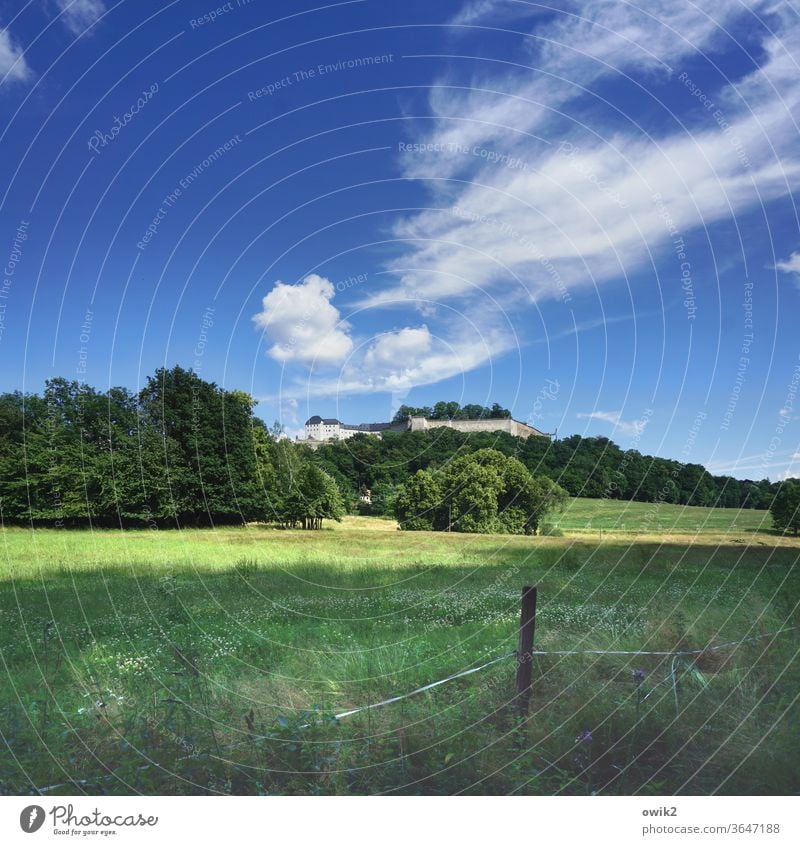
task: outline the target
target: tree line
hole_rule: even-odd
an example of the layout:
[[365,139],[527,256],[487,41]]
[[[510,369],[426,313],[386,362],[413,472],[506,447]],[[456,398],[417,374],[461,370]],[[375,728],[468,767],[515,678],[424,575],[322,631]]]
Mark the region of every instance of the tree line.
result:
[[413,407],[414,406],[401,405],[394,416],[392,422],[401,424],[414,415],[436,420],[511,419],[511,411],[503,408],[496,402],[490,407],[474,404],[469,404],[462,406],[457,402],[453,401],[448,402],[440,401],[431,406]]
[[138,394],[117,386],[102,393],[82,383],[58,378],[47,381],[43,394],[7,393],[0,395],[0,516],[5,523],[67,525],[205,525],[265,521],[288,527],[320,528],[324,519],[340,519],[345,510],[344,499],[336,482],[304,452],[277,438],[254,413],[255,402],[246,392],[225,390],[180,367],[157,370]]
[[419,470],[435,470],[445,466],[459,455],[490,447],[520,461],[534,477],[547,476],[573,496],[684,505],[769,509],[780,485],[766,480],[741,480],[728,476],[713,476],[701,465],[645,455],[634,449],[624,450],[607,438],[575,435],[557,440],[535,435],[524,440],[503,432],[467,433],[445,428],[414,432],[384,432],[381,439],[361,434],[342,442],[320,445],[312,459],[344,486],[356,491],[371,490],[373,504],[362,509],[371,513],[391,515],[394,511],[394,500],[405,481]]
[[[342,442],[323,444],[315,451],[280,437],[280,427],[269,428],[254,412],[255,402],[246,392],[222,389],[188,369],[158,369],[136,394],[120,386],[102,392],[82,383],[57,378],[47,381],[42,394],[5,393],[0,395],[0,519],[7,523],[45,523],[59,525],[203,525],[262,521],[282,526],[314,528],[349,511],[393,516],[401,488],[421,469],[441,479],[446,468],[461,457],[489,448],[519,462],[535,480],[546,476],[571,496],[739,508],[770,508],[780,488],[788,490],[780,499],[779,521],[792,531],[797,524],[792,505],[795,487],[709,474],[701,465],[648,456],[633,450],[624,451],[607,438],[574,436],[558,440],[541,437],[517,438],[503,432],[466,433],[446,428],[415,432],[384,432],[381,439],[363,433]],[[432,413],[474,413],[456,403],[435,403]],[[359,502],[368,489],[372,503]]]

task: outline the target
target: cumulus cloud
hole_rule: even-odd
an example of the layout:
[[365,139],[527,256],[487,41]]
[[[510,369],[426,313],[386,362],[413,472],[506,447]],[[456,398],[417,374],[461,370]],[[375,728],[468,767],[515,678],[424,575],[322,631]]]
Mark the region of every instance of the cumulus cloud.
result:
[[339,311],[331,302],[335,292],[334,285],[327,279],[316,274],[308,275],[300,284],[291,285],[278,281],[271,292],[263,298],[261,311],[252,317],[256,325],[261,328],[272,343],[268,353],[273,359],[283,363],[298,362],[310,365],[332,365],[341,363],[352,350],[353,342],[349,334],[350,325],[341,319]]
[[790,254],[787,260],[777,262],[775,266],[777,270],[792,276],[796,284],[800,287],[800,251],[797,251]]
[[575,416],[582,419],[597,420],[609,423],[614,427],[614,431],[618,431],[627,436],[639,436],[644,430],[649,420],[643,419],[632,421],[626,421],[622,419],[621,411],[593,411],[586,413],[579,413]]
[[90,27],[107,11],[103,0],[56,0],[58,8],[61,13],[60,19],[65,27],[76,36],[83,33]]
[[[440,208],[412,215],[395,226],[396,237],[416,239],[416,245],[389,265],[400,282],[364,300],[376,304],[418,297],[437,299],[466,298],[488,289],[496,297],[513,291],[532,299],[564,297],[575,288],[622,276],[653,258],[654,250],[667,247],[676,230],[683,234],[800,189],[800,155],[795,118],[800,102],[800,22],[768,2],[732,0],[680,3],[656,0],[641,9],[609,0],[587,0],[567,4],[568,13],[532,29],[531,61],[538,70],[475,77],[467,94],[444,86],[434,89],[430,102],[433,130],[421,130],[419,143],[436,145],[438,152],[405,152],[402,161],[406,175],[416,178],[458,178],[437,190]],[[745,23],[752,11],[769,15],[774,34],[764,29],[762,65],[734,85],[706,93],[721,108],[718,119],[706,112],[699,123],[647,134],[621,120],[601,139],[580,125],[587,86],[623,74],[645,79],[653,72],[684,87],[673,67],[686,57],[714,50],[727,25]],[[492,7],[491,3],[470,6],[469,19]],[[596,117],[586,116],[591,128],[603,130]]]
[[5,28],[0,28],[0,83],[14,81],[26,81],[31,75],[30,69],[26,62],[22,51],[14,41],[9,30]]
[[434,341],[426,325],[417,328],[408,327],[395,332],[388,332],[378,337],[369,347],[364,357],[364,363],[369,369],[383,372],[396,370],[400,361],[407,367],[416,365],[422,355],[428,354]]
[[[502,356],[516,345],[516,339],[506,326],[494,326],[488,317],[481,321],[465,313],[457,326],[449,322],[443,335],[438,335],[425,324],[403,327],[380,333],[356,345],[351,334],[352,328],[332,303],[335,287],[328,279],[312,273],[296,286],[280,282],[263,298],[261,311],[251,318],[271,342],[267,355],[282,363],[301,363],[313,370],[311,377],[295,378],[282,386],[280,396],[263,398],[279,399],[288,419],[296,412],[297,398],[386,392],[401,397],[416,387],[436,383],[455,376],[463,375]],[[340,367],[335,375],[326,374],[323,368]]]

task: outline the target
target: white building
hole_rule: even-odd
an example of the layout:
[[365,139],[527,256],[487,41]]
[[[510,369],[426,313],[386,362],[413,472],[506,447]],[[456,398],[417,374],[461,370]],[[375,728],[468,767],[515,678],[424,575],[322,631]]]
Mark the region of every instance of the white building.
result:
[[304,440],[324,441],[344,439],[342,435],[343,427],[340,421],[334,418],[325,418],[315,415],[308,419],[304,426]]
[[380,438],[383,431],[425,431],[435,428],[446,427],[467,433],[488,432],[504,432],[523,439],[532,436],[551,436],[525,423],[509,418],[492,419],[488,418],[467,420],[431,419],[415,416],[398,423],[375,423],[355,425],[345,424],[334,418],[324,418],[314,415],[305,422],[303,439],[297,438],[299,442],[304,442],[315,448],[314,444],[332,441],[349,439],[357,434],[369,434]]
[[307,442],[325,442],[333,440],[344,440],[359,434],[370,434],[380,437],[381,432],[389,429],[398,430],[403,430],[407,427],[405,423],[398,425],[387,423],[380,423],[353,425],[345,424],[334,418],[325,418],[315,415],[308,419],[304,426],[303,440]]

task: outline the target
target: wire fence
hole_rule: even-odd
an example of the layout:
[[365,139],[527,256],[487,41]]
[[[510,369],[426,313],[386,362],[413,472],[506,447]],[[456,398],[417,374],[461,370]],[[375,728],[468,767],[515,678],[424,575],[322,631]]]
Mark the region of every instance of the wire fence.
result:
[[[577,650],[535,650],[530,653],[534,656],[659,656],[672,658],[670,671],[666,678],[656,686],[672,680],[677,709],[677,671],[678,663],[682,658],[699,655],[741,645],[747,642],[773,637],[799,629],[800,625],[792,625],[773,632],[749,636],[742,639],[690,650],[605,650],[599,649]],[[519,652],[515,650],[498,656],[478,666],[461,671],[402,694],[333,715],[333,720],[337,721],[360,713],[399,702],[463,677],[471,675],[512,657],[518,657]],[[114,778],[114,773],[91,779],[70,780],[63,783],[37,788],[36,793],[44,794],[66,786],[88,786],[97,782]],[[225,746],[229,750],[251,743],[255,739],[268,739],[269,737],[250,736],[245,740]],[[146,764],[138,767],[137,771],[143,771],[153,768],[161,768],[156,764]],[[298,726],[298,730],[311,727],[313,723],[309,722]],[[652,694],[652,689],[645,698]],[[178,760],[190,759],[186,757]]]
[[[597,655],[648,656],[664,656],[676,658],[702,654],[740,645],[748,641],[777,636],[800,627],[795,625],[770,633],[750,636],[739,640],[692,650],[653,651],[639,650],[535,650],[530,653],[534,656],[564,656]],[[398,702],[459,678],[472,674],[501,661],[519,655],[516,650],[497,657],[479,666],[459,672],[401,695],[394,696],[387,699],[337,714],[333,717],[338,720],[368,710]]]

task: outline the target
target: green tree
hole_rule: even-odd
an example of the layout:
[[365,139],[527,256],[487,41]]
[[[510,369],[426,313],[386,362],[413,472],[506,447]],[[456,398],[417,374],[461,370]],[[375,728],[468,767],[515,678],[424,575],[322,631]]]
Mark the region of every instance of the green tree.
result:
[[443,499],[435,521],[437,527],[445,527],[449,530],[471,533],[494,533],[501,531],[501,525],[498,519],[498,492],[503,486],[496,468],[490,465],[482,465],[478,460],[466,461],[457,472],[448,472],[443,488]]
[[491,408],[490,412],[488,416],[493,419],[497,419],[510,418],[512,413],[507,409],[504,408],[497,403],[494,403]]
[[688,463],[682,466],[676,479],[679,489],[679,503],[695,506],[714,506],[717,499],[717,489],[710,474],[701,465]]
[[46,404],[40,396],[16,392],[3,394],[0,398],[0,513],[4,521],[20,522],[38,518],[41,513],[45,519],[51,517],[48,492],[45,484],[50,454],[44,429],[47,412]]
[[380,481],[371,490],[371,502],[367,508],[367,512],[372,515],[381,516],[392,516],[395,512],[395,507],[398,490],[397,486],[391,483]]
[[153,428],[165,443],[164,460],[168,462],[170,455],[167,445],[172,439],[181,452],[180,470],[190,473],[186,478],[192,491],[180,505],[188,505],[188,510],[179,514],[180,518],[198,523],[235,522],[264,518],[264,499],[258,483],[257,454],[253,439],[253,408],[255,404],[249,395],[241,391],[225,391],[213,383],[205,381],[192,371],[177,366],[169,370],[161,368],[149,379],[139,398],[144,425]]
[[475,404],[468,404],[460,408],[455,418],[460,420],[479,419],[487,416],[487,409],[483,406]]
[[341,520],[345,510],[342,496],[334,480],[313,463],[307,462],[302,465],[295,483],[285,500],[284,506],[286,522],[292,527],[298,524],[305,529],[321,529],[324,519]]
[[433,414],[433,409],[427,406],[421,407],[416,407],[404,405],[401,405],[396,412],[392,421],[395,423],[399,423],[407,421],[411,416],[422,416],[427,418],[431,418]]
[[441,491],[438,483],[431,472],[427,470],[418,470],[414,475],[410,477],[398,493],[395,503],[395,514],[402,530],[432,530],[435,516],[441,500]]
[[531,477],[531,484],[529,490],[529,509],[530,515],[526,527],[525,533],[537,534],[546,517],[551,513],[563,510],[570,495],[563,488],[546,476]]
[[800,480],[791,479],[782,482],[776,494],[770,507],[770,511],[775,529],[785,533],[791,531],[796,537],[800,531]]
[[459,515],[453,521],[454,529],[473,532],[536,533],[546,514],[563,506],[567,498],[566,491],[546,476],[534,477],[518,459],[504,455],[496,449],[486,448],[454,460],[448,468],[449,482],[444,485],[444,502],[451,498],[457,506],[452,509]]
[[397,496],[396,512],[402,527],[411,530],[447,530],[474,533],[536,533],[546,514],[564,505],[567,498],[566,491],[546,476],[533,477],[521,461],[492,448],[483,448],[472,453],[459,455],[450,461],[435,477],[430,471],[419,470],[401,489]]
[[300,452],[289,440],[281,440],[273,444],[272,451],[274,487],[267,493],[268,499],[268,509],[267,518],[289,527],[293,527],[302,516],[302,507],[299,511],[291,497],[296,493],[303,462]]

